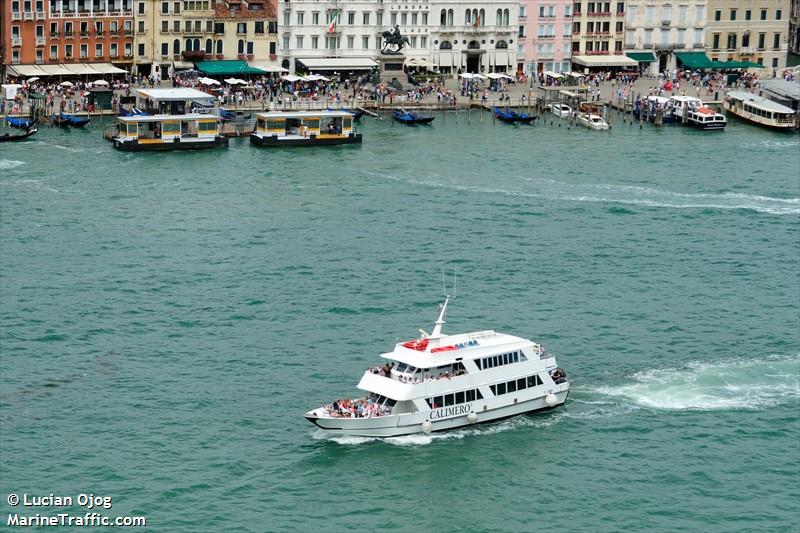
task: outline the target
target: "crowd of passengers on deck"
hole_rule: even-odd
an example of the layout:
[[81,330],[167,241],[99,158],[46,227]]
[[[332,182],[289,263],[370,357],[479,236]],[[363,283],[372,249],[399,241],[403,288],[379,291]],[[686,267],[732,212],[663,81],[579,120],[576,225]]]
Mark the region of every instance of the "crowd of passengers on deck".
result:
[[377,399],[374,394],[369,393],[366,397],[357,399],[340,399],[324,406],[325,415],[336,418],[369,418],[385,416],[391,414],[392,410],[391,406],[378,403]]
[[[460,363],[453,367],[452,371],[447,371],[441,372],[437,375],[425,372],[420,379],[416,374],[409,376],[401,373],[396,376],[399,382],[411,384],[416,384],[444,379],[450,379],[467,373]],[[391,373],[395,365],[388,363],[382,366],[377,366],[369,368],[369,372],[378,375],[391,378]]]

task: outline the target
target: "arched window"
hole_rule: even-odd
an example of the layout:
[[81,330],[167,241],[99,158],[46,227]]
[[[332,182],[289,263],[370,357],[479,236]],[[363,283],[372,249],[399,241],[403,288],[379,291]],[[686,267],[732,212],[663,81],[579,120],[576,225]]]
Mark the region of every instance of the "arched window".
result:
[[445,50],[449,50],[453,48],[452,45],[453,44],[449,41],[442,41],[440,45],[440,49]]
[[453,26],[454,22],[454,11],[453,9],[449,9],[447,13],[447,18],[448,26]]
[[500,26],[501,24],[502,26],[502,11],[501,9],[497,9],[496,12],[496,25]]
[[497,40],[496,47],[498,49],[506,49],[508,48],[508,44],[507,42],[503,40],[499,40],[498,42]]
[[475,40],[469,42],[467,48],[470,49],[480,49],[480,44]]
[[465,12],[465,24],[467,25],[471,25],[472,23],[472,13],[470,9],[467,9]]
[[173,43],[173,54],[180,54],[180,43],[179,39],[175,39]]
[[509,25],[510,14],[510,10],[508,9],[504,9],[503,14],[503,23],[504,27]]
[[216,54],[223,54],[223,41],[221,40],[217,40],[216,43]]
[[244,40],[240,39],[238,40],[237,53],[240,54],[244,54],[245,47]]
[[446,26],[447,22],[447,18],[446,11],[445,9],[442,9],[440,15],[440,26]]
[[478,16],[478,11],[477,9],[473,9],[472,12],[472,19],[475,25],[478,25],[480,22]]
[[196,51],[200,51],[200,40],[199,38],[195,38],[193,42],[193,50]]
[[480,9],[479,14],[479,25],[484,26],[485,26],[486,22],[486,18],[485,11],[484,9]]
[[212,41],[211,39],[207,39],[205,43],[205,53],[210,54],[212,53]]
[[185,44],[185,50],[188,51],[192,51],[192,40],[190,39],[186,39]]

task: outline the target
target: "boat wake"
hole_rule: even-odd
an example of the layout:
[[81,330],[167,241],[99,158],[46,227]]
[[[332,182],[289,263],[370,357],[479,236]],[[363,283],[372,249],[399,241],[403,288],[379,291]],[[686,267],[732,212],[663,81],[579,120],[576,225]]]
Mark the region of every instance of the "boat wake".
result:
[[753,359],[739,359],[712,363],[692,362],[681,368],[658,369],[639,372],[632,375],[634,382],[626,385],[603,387],[590,390],[603,396],[608,400],[626,400],[639,407],[662,410],[723,410],[736,409],[759,410],[800,398],[800,354],[791,357],[781,356]]
[[563,201],[609,203],[647,207],[682,209],[752,210],[761,213],[776,215],[800,215],[800,198],[784,198],[738,193],[681,193],[645,187],[603,184],[584,184],[568,183],[550,179],[530,178],[525,181],[531,185],[532,190],[513,190],[466,185],[448,184],[427,180],[402,179],[414,185],[455,189],[461,191],[545,199]]
[[20,166],[26,164],[22,161],[4,159],[0,159],[0,169],[5,170],[12,169]]

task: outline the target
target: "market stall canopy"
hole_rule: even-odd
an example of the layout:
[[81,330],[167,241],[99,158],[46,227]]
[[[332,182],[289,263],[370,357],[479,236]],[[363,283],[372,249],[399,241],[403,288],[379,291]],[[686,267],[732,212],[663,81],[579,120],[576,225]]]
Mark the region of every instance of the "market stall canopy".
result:
[[281,78],[286,81],[291,82],[301,81],[303,78],[299,76],[292,74],[288,74],[281,77]]
[[3,96],[4,100],[13,100],[16,98],[16,94],[19,89],[23,86],[19,84],[2,84]]
[[156,101],[164,102],[169,101],[192,101],[202,103],[215,100],[213,95],[191,88],[149,88],[147,89],[137,89],[137,94]]
[[63,87],[72,87],[74,84],[68,81],[63,81],[65,82],[61,82],[59,85]]
[[96,85],[101,85],[106,86],[110,84],[106,81],[104,80],[96,80],[92,82],[91,83],[91,84]]
[[307,69],[312,70],[367,70],[377,66],[377,62],[370,58],[366,57],[344,57],[340,58],[297,58]]
[[544,71],[544,75],[547,77],[550,77],[555,79],[559,79],[564,78],[564,75],[551,71]]
[[40,78],[36,76],[35,76],[28,78],[28,80],[26,81],[31,82],[38,81]]
[[655,62],[656,60],[655,54],[652,52],[646,51],[644,52],[626,52],[625,55],[630,58],[638,62]]
[[30,77],[57,76],[78,76],[89,75],[122,74],[127,72],[109,63],[75,63],[73,64],[22,65],[8,65],[7,70],[8,74],[12,76]]
[[582,65],[586,67],[638,67],[638,61],[622,55],[579,55],[577,56],[573,56],[572,60],[573,64]]
[[280,73],[287,73],[290,71],[288,69],[278,66],[275,62],[259,61],[251,61],[247,63],[251,68],[255,68],[267,73],[271,73],[275,72]]
[[236,78],[228,78],[224,80],[225,82],[231,85],[247,85],[247,81]]
[[174,60],[173,65],[174,70],[190,70],[194,68],[194,64],[192,62],[182,61],[175,61]]
[[203,77],[199,77],[198,80],[201,84],[206,85],[221,85],[221,83],[217,80],[211,78]]
[[317,74],[312,74],[302,78],[306,81],[331,81],[327,77]]
[[713,63],[704,52],[676,52],[675,54],[677,59],[682,63],[684,67],[691,69],[698,69],[713,68]]
[[250,74],[259,75],[264,74],[264,71],[251,67],[244,60],[219,60],[217,61],[200,61],[196,63],[196,68],[205,74],[210,75],[245,75]]

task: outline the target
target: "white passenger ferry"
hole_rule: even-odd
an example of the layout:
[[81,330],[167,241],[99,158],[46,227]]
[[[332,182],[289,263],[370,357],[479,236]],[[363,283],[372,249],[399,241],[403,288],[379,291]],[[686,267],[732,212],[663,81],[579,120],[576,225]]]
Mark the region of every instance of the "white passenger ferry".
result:
[[723,106],[726,110],[743,119],[756,124],[782,130],[788,130],[797,127],[795,110],[760,96],[745,91],[729,91],[723,102]]
[[365,397],[355,400],[338,400],[305,413],[305,418],[331,434],[361,436],[386,437],[446,430],[554,408],[566,402],[570,385],[563,370],[557,367],[555,356],[536,343],[516,336],[489,331],[447,335],[441,332],[449,299],[445,299],[431,334],[422,333],[421,338],[397,344],[392,352],[382,354],[386,364],[366,370],[357,387],[367,393]]
[[256,128],[250,137],[251,144],[259,146],[300,146],[323,145],[357,144],[362,142],[362,135],[354,130],[354,113],[332,110],[322,110],[318,111],[280,112],[257,113],[256,118]]
[[727,122],[725,116],[711,108],[704,105],[699,98],[681,95],[677,95],[670,98],[673,108],[673,113],[677,120],[688,125],[705,130],[723,130]]

